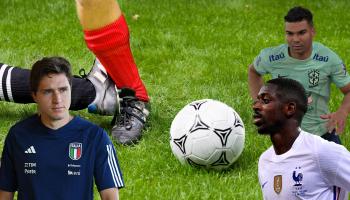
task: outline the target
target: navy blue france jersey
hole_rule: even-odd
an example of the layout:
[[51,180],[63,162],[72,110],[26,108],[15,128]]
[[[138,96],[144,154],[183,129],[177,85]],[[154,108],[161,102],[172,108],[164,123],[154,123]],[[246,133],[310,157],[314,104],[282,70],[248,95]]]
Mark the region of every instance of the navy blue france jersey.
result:
[[6,139],[1,160],[0,173],[0,189],[5,191],[12,192],[18,191],[18,200],[63,200],[61,199],[70,200],[93,200],[93,182],[94,180],[99,191],[106,189],[115,187],[119,188],[124,187],[124,183],[114,147],[105,131],[101,128],[79,117],[75,117],[66,125],[56,130],[53,130],[44,126],[37,115],[33,116],[18,123],[11,128]]

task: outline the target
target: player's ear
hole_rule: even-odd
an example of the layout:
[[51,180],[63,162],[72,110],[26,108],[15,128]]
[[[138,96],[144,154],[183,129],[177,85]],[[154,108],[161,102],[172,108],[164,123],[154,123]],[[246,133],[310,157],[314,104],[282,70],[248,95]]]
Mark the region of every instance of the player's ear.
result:
[[315,37],[316,33],[316,31],[314,27],[312,25],[311,30],[312,37]]
[[36,92],[31,92],[31,95],[34,101],[37,103]]
[[291,118],[296,112],[296,103],[294,102],[289,102],[287,103],[286,103],[284,108],[284,112],[287,118]]

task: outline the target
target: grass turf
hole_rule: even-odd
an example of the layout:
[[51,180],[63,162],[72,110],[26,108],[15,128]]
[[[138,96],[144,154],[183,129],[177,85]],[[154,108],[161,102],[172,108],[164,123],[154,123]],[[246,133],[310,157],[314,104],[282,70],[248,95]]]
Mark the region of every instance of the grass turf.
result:
[[[350,28],[348,23],[350,6],[346,0],[340,1],[261,1],[223,0],[219,1],[203,0],[199,1],[191,0],[168,1],[164,0],[140,0],[128,1],[119,1],[128,22],[131,34],[131,45],[140,74],[147,87],[152,100],[152,113],[149,121],[149,125],[140,144],[134,147],[116,146],[126,185],[120,192],[121,199],[262,199],[257,177],[257,163],[259,155],[271,145],[268,137],[258,136],[251,122],[251,101],[248,94],[247,79],[247,67],[262,48],[277,45],[284,42],[283,17],[290,7],[297,5],[302,5],[311,9],[314,14],[315,25],[317,32],[316,39],[337,52],[344,62],[349,64]],[[60,55],[69,59],[76,75],[81,66],[88,70],[94,57],[86,48],[75,12],[74,1],[64,0],[60,1],[48,0],[1,0],[0,7],[2,14],[0,21],[0,62],[27,68],[36,60],[44,56]],[[169,145],[169,130],[172,119],[183,106],[191,101],[204,98],[217,99],[233,107],[240,115],[246,125],[246,142],[244,152],[236,163],[228,171],[220,172],[194,169],[180,164],[172,154]],[[35,105],[22,105],[0,102],[0,145],[1,149],[8,130],[15,122],[35,111]],[[102,126],[108,131],[111,118],[89,114],[85,111],[74,112]],[[331,110],[336,110],[342,99],[341,93],[332,86]],[[350,147],[348,124],[342,140],[346,147]],[[132,15],[139,15],[138,20],[133,20]],[[95,200],[99,198],[95,192]]]

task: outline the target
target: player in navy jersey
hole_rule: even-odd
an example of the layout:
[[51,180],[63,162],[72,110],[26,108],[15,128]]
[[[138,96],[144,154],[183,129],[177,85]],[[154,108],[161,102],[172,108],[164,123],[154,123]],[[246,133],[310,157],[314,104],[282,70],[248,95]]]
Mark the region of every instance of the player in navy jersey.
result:
[[69,62],[60,57],[42,58],[33,65],[30,77],[30,84],[32,96],[38,106],[38,113],[18,123],[11,128],[6,138],[1,160],[0,173],[0,200],[13,200],[14,193],[18,190],[18,200],[26,199],[33,200],[49,200],[76,199],[93,200],[93,192],[94,180],[102,200],[113,199],[118,199],[118,189],[124,186],[123,179],[114,147],[106,132],[101,128],[79,117],[69,115],[69,109],[71,101],[71,71]]
[[270,80],[261,88],[253,105],[254,115],[253,114],[254,122],[260,134],[269,135],[273,145],[261,155],[259,160],[258,169],[259,180],[264,200],[276,200],[280,199],[285,200],[313,199],[322,200],[328,200],[332,199],[343,200],[347,199],[347,192],[350,191],[350,153],[344,146],[322,139],[322,138],[304,131],[299,128],[304,115],[307,111],[307,97],[304,87],[298,82],[292,79],[284,78],[278,78]]

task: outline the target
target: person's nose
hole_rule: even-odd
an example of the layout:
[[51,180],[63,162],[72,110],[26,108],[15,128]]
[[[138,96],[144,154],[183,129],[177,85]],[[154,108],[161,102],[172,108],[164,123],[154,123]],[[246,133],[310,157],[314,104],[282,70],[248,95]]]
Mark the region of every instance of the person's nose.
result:
[[254,102],[252,106],[253,110],[255,111],[260,109],[261,107],[261,102],[258,100],[254,101]]
[[53,95],[53,103],[57,103],[56,104],[61,102],[62,101],[62,97],[60,92],[59,91],[55,91]]
[[294,42],[295,43],[300,42],[300,36],[297,34],[293,34],[292,38],[292,42]]

